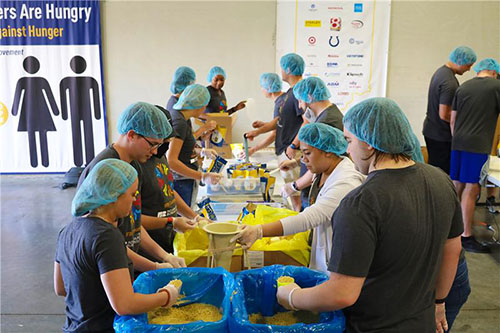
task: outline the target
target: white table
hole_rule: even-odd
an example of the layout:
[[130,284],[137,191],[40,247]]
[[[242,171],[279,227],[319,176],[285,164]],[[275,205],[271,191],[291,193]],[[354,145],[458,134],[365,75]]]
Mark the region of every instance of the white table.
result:
[[500,158],[497,156],[491,156],[490,158],[489,167],[489,171],[487,180],[495,185],[495,186],[500,187]]

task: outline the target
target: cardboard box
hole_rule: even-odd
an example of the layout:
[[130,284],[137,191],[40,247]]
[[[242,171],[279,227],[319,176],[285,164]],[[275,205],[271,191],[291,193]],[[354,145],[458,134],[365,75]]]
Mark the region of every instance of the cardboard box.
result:
[[[206,142],[206,147],[215,149],[221,157],[226,158],[232,158],[232,154],[231,150],[230,143],[233,143],[232,132],[234,124],[237,119],[236,113],[233,113],[231,116],[227,113],[209,113],[203,115],[208,121],[213,120],[221,127],[225,128],[226,130],[225,138],[222,147],[220,147],[210,144],[207,145],[208,142]],[[202,121],[196,118],[195,124],[199,126],[203,125]]]

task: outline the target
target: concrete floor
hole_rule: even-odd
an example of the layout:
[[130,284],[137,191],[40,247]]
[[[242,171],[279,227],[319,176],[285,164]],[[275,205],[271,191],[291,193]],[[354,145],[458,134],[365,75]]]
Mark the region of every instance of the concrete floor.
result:
[[[0,283],[1,287],[0,310],[0,332],[60,332],[65,319],[63,298],[56,296],[53,291],[53,260],[58,231],[71,220],[70,207],[75,188],[61,190],[57,187],[63,180],[63,175],[26,175],[20,176],[2,175],[0,179],[0,219],[1,227],[0,268],[1,272]],[[500,332],[500,246],[494,246],[492,255],[467,253],[467,257],[472,291],[468,301],[462,309],[454,325],[453,332]],[[476,212],[476,219],[490,224],[497,232],[500,224],[500,215],[489,214],[485,207],[477,207]],[[474,232],[485,240],[491,239],[493,233],[478,225]]]

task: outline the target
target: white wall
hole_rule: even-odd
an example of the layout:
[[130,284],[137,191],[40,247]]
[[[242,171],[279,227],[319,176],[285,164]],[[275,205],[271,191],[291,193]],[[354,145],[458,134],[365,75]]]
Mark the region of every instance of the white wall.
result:
[[[197,72],[197,83],[206,84],[206,74],[211,66],[219,65],[226,69],[228,77],[224,88],[230,106],[247,97],[254,97],[257,107],[251,115],[242,110],[232,137],[240,136],[250,128],[251,120],[259,118],[265,120],[271,119],[272,102],[263,97],[257,80],[262,72],[275,70],[276,1],[204,1],[200,2],[146,1],[104,1],[102,5],[103,57],[109,136],[110,140],[116,139],[116,121],[120,112],[130,103],[140,100],[164,105],[170,94],[169,87],[172,74],[177,67],[183,65],[190,66]],[[396,100],[406,113],[422,143],[421,128],[425,116],[428,84],[434,71],[446,62],[448,55],[453,48],[460,45],[468,45],[476,51],[479,58],[492,57],[500,60],[500,3],[496,1],[403,1],[397,0],[392,2],[387,96]],[[460,77],[459,81],[471,78],[474,74],[470,72]]]

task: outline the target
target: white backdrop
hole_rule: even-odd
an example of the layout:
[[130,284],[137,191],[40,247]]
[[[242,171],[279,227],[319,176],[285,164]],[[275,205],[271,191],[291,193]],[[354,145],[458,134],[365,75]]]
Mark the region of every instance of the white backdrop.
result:
[[306,64],[304,77],[317,76],[324,80],[333,96],[329,99],[336,104],[343,113],[359,101],[371,97],[385,97],[386,91],[390,12],[390,1],[287,1],[279,0],[277,6],[277,47],[276,68],[280,69],[279,60],[285,53],[295,52],[302,56]]

